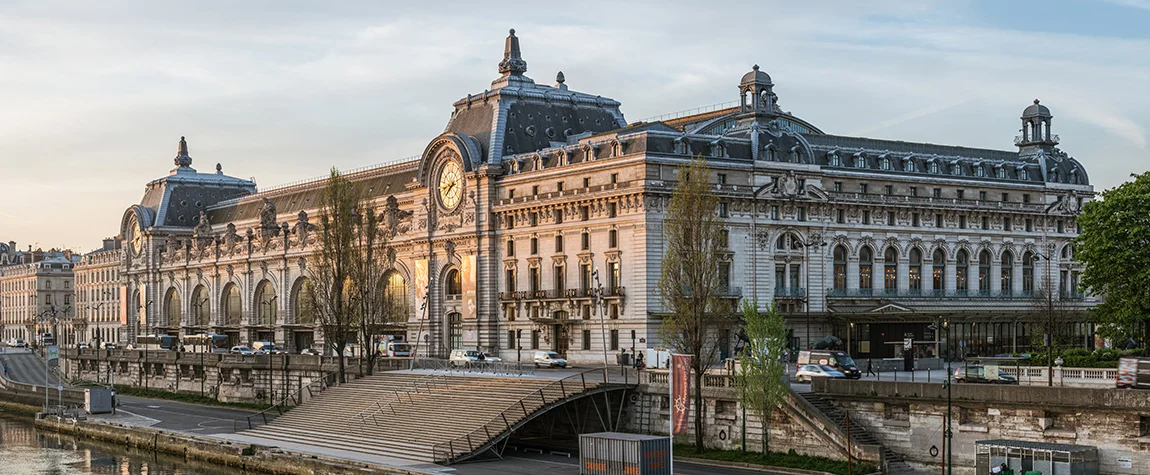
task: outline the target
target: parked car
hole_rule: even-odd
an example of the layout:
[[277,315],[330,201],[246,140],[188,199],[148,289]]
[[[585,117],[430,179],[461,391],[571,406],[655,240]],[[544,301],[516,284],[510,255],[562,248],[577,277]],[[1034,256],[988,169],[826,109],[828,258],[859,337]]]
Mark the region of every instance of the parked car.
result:
[[567,361],[556,352],[552,351],[535,351],[533,359],[535,367],[539,367],[541,366],[567,368]]
[[238,345],[232,347],[228,353],[234,354],[247,355],[252,355],[257,354],[251,348],[246,345]]
[[812,378],[819,377],[842,378],[848,377],[846,375],[835,368],[828,365],[812,364],[801,365],[796,373],[795,377],[797,381],[801,382],[810,383]]
[[835,350],[805,350],[799,352],[796,368],[800,368],[805,365],[813,364],[818,365],[827,365],[842,373],[848,378],[857,379],[861,378],[862,374],[855,362],[846,352]]
[[452,366],[464,366],[475,363],[481,363],[486,361],[485,355],[477,350],[456,349],[452,351],[449,357],[449,361]]
[[955,381],[959,383],[1007,384],[1018,384],[1017,377],[1007,373],[999,368],[996,375],[992,372],[988,373],[986,366],[967,366],[955,369],[954,376]]
[[258,341],[252,342],[251,346],[252,350],[258,354],[283,354],[284,352],[276,346],[274,342],[268,341]]
[[117,349],[117,344],[113,342],[103,342],[102,345],[103,349],[108,350],[112,350]]
[[499,357],[490,355],[484,352],[485,353],[482,353],[484,360],[484,361],[491,362],[500,362],[503,360]]
[[6,345],[9,347],[20,348],[24,348],[28,346],[25,341],[19,338],[12,338],[7,341]]
[[305,348],[300,351],[300,355],[315,355],[319,354],[317,351],[311,348]]
[[77,346],[78,349],[90,349],[90,345],[87,343],[78,343]]

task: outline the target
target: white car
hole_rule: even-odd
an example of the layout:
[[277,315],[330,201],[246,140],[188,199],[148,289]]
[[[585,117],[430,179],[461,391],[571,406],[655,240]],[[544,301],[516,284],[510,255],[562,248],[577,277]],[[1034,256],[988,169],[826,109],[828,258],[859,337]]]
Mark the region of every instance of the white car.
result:
[[22,348],[28,347],[27,346],[23,339],[17,338],[10,338],[6,343],[7,347]]
[[541,366],[567,368],[567,361],[555,351],[536,351],[533,358],[534,364],[537,368]]
[[456,349],[452,351],[449,357],[449,361],[452,366],[465,366],[472,364],[482,363],[486,361],[486,357],[481,359],[482,353],[477,350]]
[[795,376],[796,381],[810,383],[813,377],[821,377],[842,378],[846,376],[841,372],[828,365],[808,364],[800,367]]
[[238,345],[232,347],[228,353],[234,354],[245,355],[253,355],[257,353],[249,347],[245,345]]

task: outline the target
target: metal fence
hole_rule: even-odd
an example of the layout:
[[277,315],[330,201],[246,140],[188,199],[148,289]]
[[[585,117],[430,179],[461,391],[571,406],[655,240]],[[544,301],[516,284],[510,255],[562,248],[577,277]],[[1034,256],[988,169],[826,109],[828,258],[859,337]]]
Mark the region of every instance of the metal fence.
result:
[[519,376],[535,374],[535,367],[533,363],[494,361],[487,360],[467,362],[428,358],[412,358],[410,366],[411,370],[421,370],[444,371],[451,373],[478,373]]

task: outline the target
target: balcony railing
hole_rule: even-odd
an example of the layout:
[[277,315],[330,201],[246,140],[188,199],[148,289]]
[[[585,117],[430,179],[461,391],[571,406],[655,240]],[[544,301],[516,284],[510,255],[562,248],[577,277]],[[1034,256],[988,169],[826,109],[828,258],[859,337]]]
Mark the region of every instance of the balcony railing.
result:
[[1060,298],[1063,300],[1081,300],[1085,299],[1085,294],[1078,292],[1070,292],[1064,291],[1060,293]]
[[723,298],[739,298],[743,296],[741,287],[720,287],[719,292],[719,296]]
[[833,200],[850,201],[868,203],[933,207],[992,209],[1031,212],[1040,212],[1044,210],[1045,205],[1040,203],[1008,202],[989,200],[966,199],[925,196],[887,195],[885,194],[836,192],[827,192]]
[[934,290],[912,289],[901,290],[885,289],[836,289],[828,289],[828,297],[851,298],[869,297],[878,298],[948,298],[971,299],[1031,299],[1035,296],[1032,291],[1015,292],[1011,291],[971,290]]
[[807,294],[805,288],[797,287],[792,287],[788,288],[776,288],[774,291],[775,298],[805,298]]

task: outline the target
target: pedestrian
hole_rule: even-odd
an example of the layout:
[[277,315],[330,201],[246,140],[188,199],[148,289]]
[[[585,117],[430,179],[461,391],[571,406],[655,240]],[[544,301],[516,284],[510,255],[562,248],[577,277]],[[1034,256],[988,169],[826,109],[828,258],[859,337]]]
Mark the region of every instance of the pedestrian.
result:
[[636,369],[641,369],[645,368],[644,359],[643,353],[639,352],[635,354],[635,358],[634,365]]
[[875,374],[873,370],[872,361],[872,360],[868,358],[867,371],[867,375],[870,376],[874,376]]
[[3,370],[5,379],[7,379],[9,375],[9,367],[6,362],[5,362],[3,366]]

